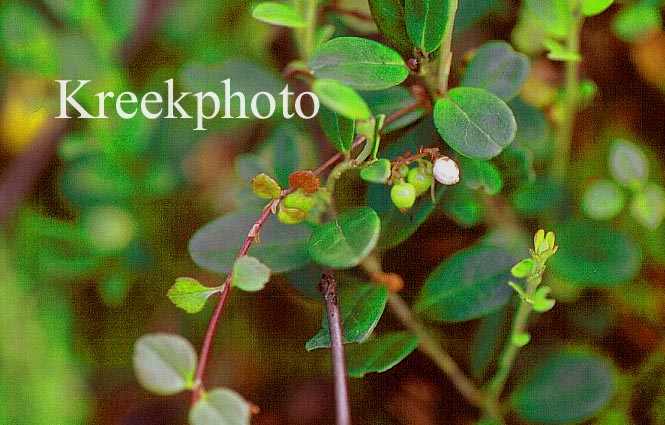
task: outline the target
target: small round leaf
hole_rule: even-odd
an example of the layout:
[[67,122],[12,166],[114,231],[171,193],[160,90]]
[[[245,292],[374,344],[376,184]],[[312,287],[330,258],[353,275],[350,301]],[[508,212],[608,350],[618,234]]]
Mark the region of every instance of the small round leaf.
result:
[[520,417],[530,422],[550,424],[561,424],[576,423],[591,417],[602,409],[613,396],[615,385],[614,371],[609,363],[601,358],[586,353],[557,353],[544,361],[524,383],[518,387],[511,399],[511,404]]
[[623,186],[634,189],[638,188],[644,184],[648,177],[648,162],[645,154],[639,146],[633,143],[623,139],[617,139],[612,145],[609,152],[608,163],[610,172],[616,181]]
[[186,277],[176,278],[175,284],[167,291],[167,297],[178,307],[189,313],[196,313],[202,310],[208,298],[215,293],[220,291],[219,287],[210,288],[203,285],[195,279]]
[[251,416],[250,407],[249,403],[241,396],[232,390],[225,388],[216,388],[209,392],[203,394],[202,398],[197,401],[190,411],[189,418],[189,422],[193,425],[249,425]]
[[469,63],[459,85],[486,89],[506,101],[514,97],[526,79],[529,72],[529,61],[526,55],[516,52],[511,45],[502,41],[491,41],[480,47]]
[[368,207],[362,207],[343,212],[336,220],[322,224],[315,229],[310,238],[308,245],[311,258],[317,263],[328,267],[340,269],[353,267],[359,264],[375,247],[379,237],[380,229],[380,220],[376,212]]
[[586,189],[582,198],[582,208],[588,217],[599,220],[607,220],[616,216],[623,208],[625,204],[625,197],[623,191],[613,182],[609,180],[599,180],[590,184]]
[[659,227],[665,217],[665,190],[660,186],[654,183],[648,183],[635,194],[630,206],[630,212],[632,217],[646,228],[653,230]]
[[258,291],[264,288],[264,287],[270,279],[270,269],[264,264],[257,259],[253,257],[245,255],[236,260],[233,270],[233,275],[231,279],[231,285],[245,291],[252,292]]
[[137,341],[134,347],[133,362],[134,368],[138,381],[147,389],[157,394],[166,395],[174,394],[186,389],[191,388],[197,361],[197,354],[189,341],[178,335],[157,333],[142,336]]
[[449,91],[446,96],[437,101],[434,108],[434,121],[437,129],[442,138],[455,150],[461,154],[474,159],[489,159],[498,155],[507,146],[512,142],[516,133],[516,122],[512,112],[506,103],[493,94],[483,89],[468,87],[459,87]]

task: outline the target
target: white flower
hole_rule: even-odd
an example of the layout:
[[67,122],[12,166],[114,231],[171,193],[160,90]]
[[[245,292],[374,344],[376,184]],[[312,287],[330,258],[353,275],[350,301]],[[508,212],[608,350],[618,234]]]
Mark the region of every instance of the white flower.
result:
[[435,179],[440,183],[446,185],[452,185],[458,183],[460,178],[460,173],[459,168],[455,161],[446,156],[442,156],[436,160],[433,166],[433,174]]

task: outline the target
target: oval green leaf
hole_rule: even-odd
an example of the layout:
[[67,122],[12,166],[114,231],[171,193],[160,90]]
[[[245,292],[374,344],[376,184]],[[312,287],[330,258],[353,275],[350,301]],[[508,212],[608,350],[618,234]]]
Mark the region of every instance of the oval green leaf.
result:
[[418,341],[417,337],[406,331],[402,331],[379,336],[360,344],[346,347],[347,363],[347,371],[349,376],[356,378],[362,378],[365,374],[374,372],[379,373],[385,372],[395,366],[403,360],[418,347]]
[[434,270],[427,279],[414,307],[415,311],[431,320],[452,322],[469,320],[488,315],[498,310],[506,304],[512,295],[512,290],[507,283],[511,278],[511,268],[517,263],[517,259],[511,254],[503,249],[496,247],[480,245],[460,252],[445,261]]
[[524,383],[520,385],[510,400],[513,407],[519,416],[530,422],[552,424],[562,424],[575,423],[590,418],[601,410],[609,401],[614,393],[615,385],[615,378],[613,368],[606,360],[590,354],[569,352],[554,354],[544,361]]
[[408,40],[409,38],[406,30],[404,4],[403,0],[369,0],[370,11],[379,30],[388,42],[404,56],[408,56],[412,55],[412,47]]
[[202,397],[196,402],[190,411],[189,416],[189,422],[193,425],[249,425],[251,417],[250,406],[248,402],[241,396],[232,390],[225,388],[216,388],[209,392],[204,393]]
[[221,289],[218,287],[207,287],[203,285],[195,279],[186,277],[176,278],[175,284],[167,291],[167,297],[178,307],[184,310],[188,313],[196,313],[202,310],[208,298]]
[[640,247],[625,235],[597,222],[575,221],[570,221],[555,227],[555,232],[560,249],[557,254],[549,260],[548,264],[552,272],[564,279],[578,285],[585,286],[615,286],[631,280],[639,271],[642,260]]
[[[238,211],[223,216],[205,225],[196,232],[189,242],[189,251],[192,258],[197,265],[212,272],[225,274],[230,272],[235,261],[237,255],[255,221],[255,217],[246,211]],[[275,217],[270,217],[265,224],[260,233],[261,243],[253,245],[251,253],[275,273],[280,273],[296,269],[306,264],[310,260],[307,251],[307,242],[311,234],[310,228],[305,225],[298,225],[286,226],[279,223]]]
[[307,26],[307,23],[293,7],[285,4],[274,2],[264,2],[257,5],[254,9],[252,13],[253,18],[266,23],[293,28],[302,28]]
[[435,105],[434,112],[434,122],[441,137],[455,150],[461,154],[474,159],[489,159],[497,155],[512,142],[516,133],[516,121],[510,108],[500,99],[493,94],[483,89],[467,87],[459,87],[449,91],[445,97],[438,100]]
[[319,264],[328,267],[339,269],[349,268],[357,265],[373,250],[377,243],[380,231],[380,220],[376,212],[368,207],[362,207],[343,212],[336,220],[322,224],[315,229],[310,237],[308,245],[311,258]]
[[326,107],[322,107],[317,115],[323,131],[326,136],[332,143],[338,151],[345,153],[349,152],[354,139],[355,127],[355,121],[330,110]]
[[658,229],[665,218],[665,190],[660,186],[654,183],[649,182],[641,189],[636,193],[631,202],[630,209],[631,216],[643,226],[648,229],[653,230]]
[[341,115],[351,120],[365,120],[369,118],[371,114],[370,109],[360,95],[353,89],[333,79],[317,79],[312,85],[312,90],[316,95],[321,103],[332,111]]
[[[340,303],[342,326],[344,332],[343,343],[361,343],[369,337],[376,326],[383,313],[388,297],[388,292],[386,286],[373,284],[355,284],[340,291]],[[329,348],[331,344],[327,316],[324,315],[322,322],[322,329],[305,344],[308,351],[319,348]]]
[[651,4],[647,2],[636,2],[625,6],[614,17],[612,24],[613,31],[620,39],[626,42],[632,42],[649,34],[657,33],[661,30],[663,23],[662,15],[659,9],[655,4]]
[[611,180],[606,179],[602,179],[593,182],[586,188],[581,201],[582,208],[584,212],[588,217],[599,220],[607,220],[616,216],[623,208],[625,204],[625,197],[623,192],[619,186]]
[[610,148],[608,156],[608,167],[611,174],[618,183],[628,188],[635,189],[639,188],[647,181],[649,164],[645,153],[639,146],[627,140],[619,139],[613,142]]
[[528,76],[530,65],[527,56],[514,50],[508,43],[501,41],[493,41],[484,44],[478,50],[469,63],[463,75],[460,86],[476,87],[484,89],[507,101],[513,99]]
[[400,84],[408,77],[409,71],[401,57],[398,53],[383,44],[367,39],[355,37],[338,37],[327,42],[317,48],[309,62],[309,67],[315,77],[335,80],[349,87],[360,90],[380,90],[392,87]]
[[162,333],[146,334],[139,338],[134,346],[133,361],[134,370],[138,380],[143,387],[155,393],[163,395],[174,394],[192,387],[197,358],[196,352],[189,341],[178,335]]
[[251,292],[255,292],[263,289],[270,279],[271,270],[257,259],[253,257],[245,255],[237,259],[234,265],[233,274],[231,281],[231,285],[245,291]]
[[448,24],[448,12],[450,5],[450,0],[406,0],[404,4],[406,27],[409,36],[414,46],[418,48],[425,53],[429,53],[434,51],[441,45],[442,39]]
[[586,16],[594,16],[600,14],[608,8],[613,4],[614,0],[581,0],[581,7],[582,13]]

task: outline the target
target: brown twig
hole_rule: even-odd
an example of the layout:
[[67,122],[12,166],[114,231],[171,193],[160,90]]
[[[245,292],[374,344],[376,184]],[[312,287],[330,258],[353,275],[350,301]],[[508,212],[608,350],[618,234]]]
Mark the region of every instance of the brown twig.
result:
[[343,343],[343,332],[341,324],[339,301],[337,289],[337,283],[332,270],[325,270],[318,285],[319,290],[323,296],[325,301],[331,345],[331,352],[334,382],[336,414],[336,425],[350,425],[351,421],[350,417],[349,400],[346,376],[346,364]]

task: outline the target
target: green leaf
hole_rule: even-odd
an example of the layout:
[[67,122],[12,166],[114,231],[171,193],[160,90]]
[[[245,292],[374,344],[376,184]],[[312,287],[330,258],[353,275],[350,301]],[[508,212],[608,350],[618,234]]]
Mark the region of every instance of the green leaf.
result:
[[541,313],[547,312],[553,308],[556,302],[554,299],[547,298],[547,297],[551,291],[551,288],[547,286],[540,286],[536,291],[533,298],[533,307],[534,311]]
[[513,197],[513,202],[517,211],[528,216],[535,216],[549,210],[554,210],[566,200],[566,194],[565,189],[560,182],[550,178],[545,177],[536,179],[533,184],[523,186],[516,191]]
[[276,25],[293,28],[302,28],[307,26],[307,23],[293,7],[285,4],[274,2],[264,2],[258,4],[253,10],[252,17],[260,21]]
[[360,90],[380,90],[396,86],[405,80],[410,72],[399,54],[383,44],[367,39],[355,37],[338,37],[327,42],[317,48],[309,62],[310,69],[316,78],[325,79],[332,79],[340,82],[349,87]]
[[308,169],[312,169],[318,166],[318,154],[317,149],[312,140],[307,134],[302,132],[295,124],[294,120],[283,120],[275,126],[267,141],[261,144],[257,152],[264,157],[270,159],[272,163],[273,174],[282,187],[289,187],[289,177],[294,171]]
[[584,212],[588,217],[599,220],[607,220],[616,216],[623,208],[625,204],[625,197],[624,193],[619,186],[612,181],[606,179],[602,179],[593,182],[586,188],[581,201],[582,208]]
[[611,174],[617,182],[625,187],[632,189],[636,189],[640,187],[647,181],[649,164],[645,153],[638,145],[623,139],[617,139],[612,144],[608,156],[608,167]]
[[257,196],[262,199],[275,199],[280,197],[282,189],[277,181],[267,174],[265,173],[260,173],[251,180],[250,185],[252,192]]
[[554,61],[575,62],[580,62],[582,58],[578,52],[573,52],[566,48],[563,44],[556,40],[552,39],[547,39],[543,41],[543,45],[548,51],[547,58]]
[[488,194],[493,195],[500,193],[503,186],[503,180],[499,171],[492,163],[485,161],[472,160],[461,156],[458,160],[460,169],[462,173],[462,180],[466,187],[473,190],[481,190]]
[[524,278],[530,275],[534,265],[534,259],[528,258],[520,261],[519,263],[512,267],[511,272],[512,276],[519,278]]
[[[237,211],[223,216],[205,225],[196,232],[189,242],[189,251],[192,258],[197,265],[207,270],[218,273],[225,274],[230,272],[238,253],[254,223],[256,218],[249,211]],[[261,261],[275,273],[280,273],[299,268],[308,262],[307,243],[311,233],[310,229],[305,225],[295,225],[289,226],[281,225],[275,217],[270,217],[265,224],[260,233],[260,243],[254,244],[252,251],[252,255]]]
[[371,339],[361,344],[349,346],[345,348],[347,359],[347,372],[350,377],[361,378],[368,373],[374,372],[379,373],[385,372],[395,366],[403,360],[418,347],[418,338],[408,332],[394,332]]
[[437,101],[434,108],[434,122],[439,133],[449,146],[461,154],[474,159],[489,159],[499,154],[513,139],[516,133],[516,122],[511,110],[502,100],[486,90],[468,87],[459,87],[451,90],[442,98]]
[[317,96],[322,105],[339,114],[351,120],[365,120],[369,118],[371,114],[370,109],[360,95],[353,89],[342,84],[335,80],[329,79],[317,79],[312,85],[312,90]]
[[205,392],[199,400],[194,405],[191,409],[189,415],[189,421],[191,425],[249,425],[251,417],[250,404],[241,396],[237,393],[227,388],[216,388],[209,392]]
[[471,350],[471,362],[470,367],[473,375],[477,381],[481,381],[486,375],[490,367],[497,355],[503,341],[505,325],[509,319],[507,309],[503,309],[495,313],[480,319],[476,332],[473,338],[473,342]]
[[374,248],[378,241],[380,229],[380,220],[376,212],[367,206],[346,211],[339,215],[337,219],[318,226],[313,232],[308,243],[309,253],[312,259],[319,264],[328,267],[342,269],[357,266]]
[[[341,326],[344,332],[343,343],[361,343],[369,337],[376,326],[383,313],[388,297],[387,288],[383,285],[354,283],[353,287],[348,287],[340,291]],[[327,318],[325,315],[322,321],[322,329],[305,344],[308,351],[319,348],[329,348],[331,343]]]
[[443,202],[445,212],[459,225],[466,228],[475,226],[482,220],[485,214],[485,207],[475,194],[464,185],[456,185],[446,192],[446,196]]
[[318,118],[323,131],[326,136],[332,143],[338,151],[345,153],[349,152],[354,139],[355,121],[334,112],[325,107],[319,109]]
[[612,24],[613,31],[620,39],[626,42],[632,42],[651,33],[655,33],[660,32],[663,24],[661,13],[657,6],[644,2],[636,2],[622,8],[620,12],[615,15]]
[[584,15],[588,17],[597,15],[603,12],[613,4],[614,0],[581,0],[581,10]]
[[410,43],[406,28],[405,17],[404,4],[403,0],[369,0],[370,11],[379,30],[388,42],[404,56],[409,56],[413,54],[413,49]]
[[665,190],[659,185],[652,183],[647,183],[644,187],[637,192],[631,202],[630,208],[631,216],[642,225],[646,228],[653,230],[659,227],[665,217]]
[[525,0],[526,7],[533,15],[544,30],[551,36],[556,38],[563,39],[568,35],[572,22],[572,11],[567,0]]
[[[408,107],[417,102],[406,87],[398,86],[381,91],[365,92],[362,95],[375,116],[382,114],[389,116]],[[407,126],[413,123],[425,115],[426,111],[423,107],[419,107],[391,122],[382,128],[382,135]]]
[[134,347],[133,362],[135,372],[138,380],[143,387],[157,394],[166,395],[174,394],[192,387],[197,360],[196,352],[189,341],[178,335],[162,333],[142,335],[137,341]]
[[555,233],[561,248],[555,256],[548,263],[552,272],[560,277],[577,285],[586,286],[615,286],[631,280],[639,271],[642,260],[642,255],[639,246],[626,236],[597,222],[575,221],[570,221],[555,227]]
[[517,414],[524,419],[531,422],[553,424],[561,424],[576,423],[594,416],[610,401],[615,389],[615,376],[613,368],[606,360],[590,354],[569,352],[555,354],[546,359],[525,382],[521,384],[512,396],[510,401]]
[[203,285],[195,279],[186,277],[176,278],[175,284],[167,291],[167,297],[178,307],[184,310],[188,313],[196,313],[202,310],[208,298],[215,293],[220,291],[220,287],[207,287]]
[[406,26],[407,32],[415,47],[419,48],[422,52],[427,53],[435,51],[440,45],[448,23],[449,0],[406,0],[404,4]]
[[454,32],[459,33],[473,25],[482,18],[494,12],[501,14],[505,4],[502,0],[459,0],[454,22]]
[[254,292],[263,289],[270,279],[271,270],[257,259],[246,255],[239,258],[235,262],[231,281],[231,285],[245,291]]
[[391,175],[392,166],[389,160],[384,158],[381,158],[360,170],[360,177],[364,180],[373,183],[377,183],[384,184],[388,180]]
[[510,44],[502,41],[491,41],[481,46],[468,64],[459,86],[465,86],[481,88],[493,93],[500,98],[506,101],[514,98],[528,75],[530,66],[527,56],[514,50]]
[[417,302],[414,307],[415,311],[431,320],[452,322],[469,320],[488,315],[498,310],[507,303],[513,291],[507,284],[511,277],[510,270],[517,261],[513,255],[501,248],[481,245],[457,253],[439,265],[428,277],[421,291]]

